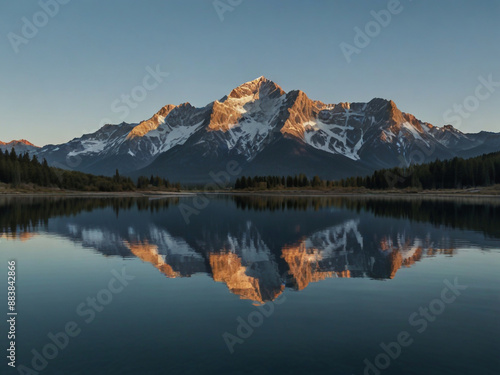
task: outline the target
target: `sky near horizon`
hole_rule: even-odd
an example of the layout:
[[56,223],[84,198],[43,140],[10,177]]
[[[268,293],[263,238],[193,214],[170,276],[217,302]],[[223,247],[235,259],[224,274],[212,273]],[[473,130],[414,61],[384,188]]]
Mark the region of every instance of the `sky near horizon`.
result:
[[286,91],[302,89],[310,98],[328,103],[365,102],[375,97],[393,99],[400,109],[437,126],[451,123],[463,132],[500,131],[499,109],[500,97],[500,1],[398,0],[373,1],[225,0],[131,1],[7,0],[0,3],[0,141],[24,138],[37,145],[57,144],[96,130],[105,123],[136,122],[149,118],[164,105],[188,102],[196,106],[203,106],[229,93],[234,87],[260,76],[273,80]]

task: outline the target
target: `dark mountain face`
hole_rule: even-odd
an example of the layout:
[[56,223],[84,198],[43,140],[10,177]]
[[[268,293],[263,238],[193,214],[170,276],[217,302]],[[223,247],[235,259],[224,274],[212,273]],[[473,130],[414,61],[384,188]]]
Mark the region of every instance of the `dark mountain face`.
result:
[[419,163],[458,156],[468,157],[500,150],[500,134],[483,132],[475,134],[465,134],[450,126],[436,127],[399,110],[394,102],[377,98],[365,103],[350,103],[328,104],[312,100],[303,92],[297,90],[286,93],[275,83],[261,76],[236,88],[227,96],[198,109],[187,103],[179,105],[166,105],[149,119],[138,124],[107,125],[92,134],[88,134],[61,145],[51,145],[29,151],[46,159],[51,165],[98,174],[112,175],[117,168],[121,173],[133,176],[153,174],[185,182],[207,182],[211,180],[209,172],[224,171],[229,162],[237,163],[239,175],[283,175],[303,173],[330,179],[369,174],[376,169]]

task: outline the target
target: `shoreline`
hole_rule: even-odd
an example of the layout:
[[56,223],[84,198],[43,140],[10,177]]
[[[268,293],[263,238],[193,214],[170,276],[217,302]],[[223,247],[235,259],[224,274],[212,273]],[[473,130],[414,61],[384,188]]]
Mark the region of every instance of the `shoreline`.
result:
[[114,192],[90,192],[68,191],[6,191],[0,192],[0,197],[60,197],[83,198],[126,198],[133,197],[138,198],[147,197],[151,199],[157,199],[181,197],[189,197],[203,195],[213,196],[218,195],[245,196],[288,197],[348,197],[371,198],[406,198],[410,197],[419,198],[431,197],[454,198],[500,198],[500,191],[486,188],[484,190],[476,189],[473,191],[462,191],[452,190],[422,191],[418,192],[412,191],[348,191],[294,190],[230,191],[225,190],[205,192],[203,191],[182,191],[178,192],[146,191]]
[[66,197],[111,198],[145,197],[157,198],[162,197],[183,197],[196,195],[196,193],[188,192],[165,192],[149,191],[115,192],[90,192],[68,191],[35,191],[33,192],[17,191],[11,192],[0,192],[0,197]]

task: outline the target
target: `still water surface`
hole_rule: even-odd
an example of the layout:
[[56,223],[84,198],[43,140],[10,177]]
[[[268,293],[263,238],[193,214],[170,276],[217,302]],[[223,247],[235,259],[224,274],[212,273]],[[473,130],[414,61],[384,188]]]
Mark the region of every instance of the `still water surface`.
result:
[[[186,207],[193,207],[192,198],[155,199],[141,198],[98,199],[80,198],[0,198],[0,259],[6,275],[8,259],[17,262],[17,365],[33,369],[34,353],[54,354],[46,346],[52,342],[48,336],[63,331],[69,322],[74,322],[78,332],[52,359],[47,359],[41,374],[421,374],[500,374],[500,320],[500,200],[475,200],[340,198],[244,197],[214,196],[207,207],[185,219]],[[2,363],[2,375],[19,373]],[[7,300],[6,287],[1,287],[2,302]]]

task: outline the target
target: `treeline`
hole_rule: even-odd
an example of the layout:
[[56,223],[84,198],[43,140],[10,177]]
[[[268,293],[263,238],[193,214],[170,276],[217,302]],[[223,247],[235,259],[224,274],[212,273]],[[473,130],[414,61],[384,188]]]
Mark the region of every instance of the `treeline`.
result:
[[53,168],[49,167],[45,159],[41,164],[36,157],[30,158],[28,154],[21,155],[17,155],[13,148],[10,153],[8,151],[2,152],[0,150],[0,182],[11,184],[17,186],[22,183],[28,183],[32,182],[42,186],[49,186],[57,183],[58,178]]
[[167,179],[156,176],[151,175],[149,178],[145,176],[140,176],[137,181],[137,188],[142,189],[150,187],[153,187],[180,190],[182,185],[178,182],[176,183],[172,183]]
[[114,177],[97,176],[80,172],[64,170],[48,166],[45,158],[41,163],[36,156],[30,157],[28,153],[17,155],[13,148],[10,153],[6,150],[4,153],[0,152],[0,182],[10,184],[14,187],[18,187],[22,184],[32,184],[43,187],[52,187],[69,190],[90,191],[129,191],[135,189],[135,185],[130,178],[121,176],[117,173]]
[[385,169],[376,171],[370,176],[361,177],[361,176],[332,181],[324,180],[317,175],[310,179],[304,174],[284,177],[276,176],[268,176],[242,177],[237,179],[234,186],[236,190],[247,189],[312,188],[324,188],[329,189],[342,187],[347,188],[388,189],[392,188],[401,189],[409,188],[422,189],[460,189],[469,187],[488,186],[500,183],[500,151],[468,159],[456,157],[452,159],[443,161],[439,160],[426,164],[414,165],[404,168]]
[[283,177],[275,176],[264,176],[246,177],[244,176],[236,180],[234,185],[235,189],[259,188],[263,189],[284,188],[315,187],[327,186],[333,181],[323,181],[317,176],[311,179],[310,179],[304,174],[299,174],[299,175]]
[[498,225],[500,218],[500,202],[495,199],[487,200],[480,198],[461,198],[454,197],[450,199],[437,198],[432,196],[413,195],[411,199],[405,198],[388,198],[384,195],[370,196],[309,196],[263,195],[233,195],[226,198],[233,200],[238,208],[243,210],[264,211],[304,211],[312,209],[316,211],[328,208],[334,208],[347,209],[353,212],[370,212],[376,217],[389,217],[425,223],[431,223],[437,227],[441,225],[462,230],[472,230],[484,233],[495,238],[500,238],[500,229]]
[[338,186],[351,187],[365,187],[371,189],[385,189],[392,188],[403,189],[407,188],[424,189],[459,189],[482,186],[488,186],[500,183],[500,152],[485,154],[477,157],[466,159],[456,157],[449,160],[438,160],[424,164],[414,165],[404,168],[395,168],[376,171],[370,176],[362,178],[354,178],[344,179],[337,182]]
[[465,198],[461,199],[456,197],[449,199],[416,196],[412,199],[402,199],[386,198],[382,197],[368,198],[342,199],[340,208],[346,208],[350,210],[371,212],[376,216],[391,217],[425,223],[430,223],[438,227],[442,225],[456,229],[465,230],[472,230],[484,233],[495,238],[500,238],[500,228],[498,224],[500,217],[500,202],[495,198],[488,200],[481,198]]
[[66,217],[78,215],[82,212],[89,212],[100,209],[111,208],[117,215],[122,211],[136,210],[141,211],[160,212],[178,204],[179,198],[158,199],[152,200],[147,197],[91,198],[59,197],[36,197],[19,199],[15,198],[0,198],[0,233],[6,233],[29,232],[34,231],[47,225],[50,218],[57,217]]
[[132,191],[138,189],[154,188],[180,190],[180,183],[171,184],[168,180],[155,176],[138,178],[137,184],[129,177],[121,176],[117,169],[114,177],[98,176],[81,172],[65,170],[49,166],[45,159],[40,162],[36,156],[30,157],[28,153],[17,155],[14,149],[10,151],[0,152],[0,182],[6,183],[15,187],[19,187],[23,184],[31,184],[42,187],[66,189],[67,190],[109,192]]

